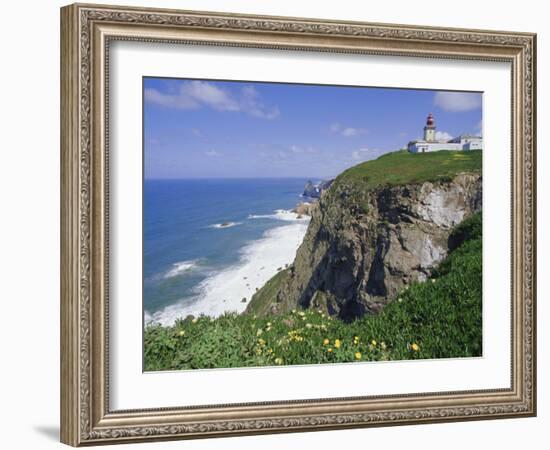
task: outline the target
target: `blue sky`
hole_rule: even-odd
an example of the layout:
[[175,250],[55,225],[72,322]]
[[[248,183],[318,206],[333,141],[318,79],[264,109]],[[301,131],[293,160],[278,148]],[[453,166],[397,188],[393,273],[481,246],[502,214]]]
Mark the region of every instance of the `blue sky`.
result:
[[401,148],[410,140],[421,138],[427,114],[433,112],[440,138],[450,138],[460,134],[481,134],[482,94],[425,90],[311,85],[144,78],[144,150],[145,178],[205,178],[294,177],[326,178],[334,176],[351,166]]

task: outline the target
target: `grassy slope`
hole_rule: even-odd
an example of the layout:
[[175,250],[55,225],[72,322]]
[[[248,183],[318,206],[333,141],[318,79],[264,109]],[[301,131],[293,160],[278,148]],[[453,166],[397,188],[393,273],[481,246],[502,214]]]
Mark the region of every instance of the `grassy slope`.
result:
[[262,315],[268,312],[269,307],[272,303],[276,303],[278,290],[281,284],[289,274],[289,269],[285,269],[280,271],[276,274],[261,288],[253,295],[249,304],[246,309],[246,313]]
[[189,320],[177,322],[173,327],[148,326],[145,331],[145,370],[156,370],[256,366],[280,364],[300,364],[355,361],[480,356],[482,339],[481,315],[482,259],[481,213],[463,222],[453,233],[454,249],[440,266],[433,278],[424,283],[415,283],[402,293],[377,316],[367,316],[349,324],[328,317],[317,311],[296,311],[283,315],[258,318],[252,314],[238,315],[232,314],[213,319],[202,317],[193,322]]
[[370,189],[385,185],[395,185],[417,183],[428,181],[446,180],[461,172],[480,172],[482,165],[482,150],[462,151],[443,151],[414,154],[404,150],[386,154],[376,159],[359,164],[345,171],[337,177],[334,184],[337,186],[352,185],[366,189]]

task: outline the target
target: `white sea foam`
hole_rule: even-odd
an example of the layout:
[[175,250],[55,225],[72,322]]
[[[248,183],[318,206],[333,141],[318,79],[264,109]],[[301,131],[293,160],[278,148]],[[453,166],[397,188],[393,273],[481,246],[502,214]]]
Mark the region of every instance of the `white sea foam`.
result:
[[192,260],[190,261],[184,261],[178,262],[173,264],[171,269],[164,274],[163,278],[170,278],[175,277],[179,275],[192,269],[197,267],[197,261]]
[[155,322],[153,317],[148,311],[144,310],[144,323],[146,324],[153,323]]
[[273,214],[261,215],[249,215],[247,219],[272,219],[284,221],[297,221],[306,222],[310,220],[309,216],[304,215],[300,215],[296,213],[289,210],[277,209],[279,210],[275,210]]
[[242,222],[223,222],[225,223],[221,223],[210,225],[211,228],[215,228],[220,229],[228,228],[242,224]]
[[[166,325],[170,325],[178,318],[184,318],[190,314],[197,316],[204,314],[215,318],[227,311],[240,313],[245,309],[256,289],[261,287],[280,269],[293,262],[297,249],[302,241],[307,229],[307,221],[297,220],[294,224],[277,227],[266,232],[261,239],[252,242],[243,248],[240,260],[237,264],[223,271],[214,273],[203,281],[198,287],[195,298],[186,298],[153,314],[145,313],[145,319],[146,323],[153,321]],[[246,303],[242,302],[242,298],[246,298]]]

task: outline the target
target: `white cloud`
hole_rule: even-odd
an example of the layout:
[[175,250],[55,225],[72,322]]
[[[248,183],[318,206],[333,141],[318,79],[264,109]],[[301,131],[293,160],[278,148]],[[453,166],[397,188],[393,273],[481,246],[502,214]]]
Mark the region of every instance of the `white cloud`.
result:
[[147,88],[144,92],[144,98],[146,102],[151,103],[170,108],[187,109],[193,109],[199,106],[195,100],[186,96],[178,94],[175,95],[171,94],[165,94],[153,88]]
[[218,157],[223,155],[223,153],[218,152],[214,150],[210,150],[205,152],[205,155],[209,157]]
[[481,94],[477,93],[449,92],[436,92],[434,99],[434,104],[447,111],[454,112],[461,112],[473,110],[479,108],[481,105]]
[[438,140],[450,141],[453,137],[451,134],[445,131],[436,131],[435,135],[435,139]]
[[302,147],[304,146],[292,145],[288,148],[294,153],[302,154],[307,153],[309,154],[316,153],[316,151],[312,146]]
[[330,132],[335,133],[339,132],[341,128],[341,125],[338,123],[332,123],[329,128]]
[[284,164],[291,163],[294,159],[292,153],[287,151],[275,148],[269,148],[269,149],[258,152],[257,156],[258,155],[261,162],[267,164],[281,164],[286,163]]
[[347,127],[343,129],[341,133],[343,137],[351,137],[356,136],[365,132],[367,130],[350,127]]
[[169,93],[163,93],[156,89],[152,88],[145,89],[144,95],[145,101],[165,107],[177,109],[196,109],[205,106],[220,111],[236,111],[243,112],[256,117],[267,119],[274,119],[279,115],[279,111],[277,107],[267,107],[260,100],[260,95],[253,86],[244,86],[237,95],[232,94],[229,90],[222,89],[209,82],[195,80],[182,83],[177,91]]
[[247,86],[242,89],[241,109],[251,115],[256,117],[268,119],[273,119],[279,116],[280,112],[277,107],[269,108],[264,105],[260,100],[260,96],[256,89],[252,86]]
[[353,137],[365,134],[369,131],[365,128],[360,128],[350,127],[344,126],[339,123],[334,123],[329,126],[329,131],[332,133],[339,134],[345,137]]
[[482,119],[480,119],[475,128],[476,133],[478,133],[481,137],[483,130],[483,126]]
[[183,83],[180,89],[180,96],[190,98],[195,100],[199,103],[203,103],[217,110],[226,111],[238,111],[239,107],[238,102],[232,98],[230,93],[223,90],[210,83],[196,80],[189,82]]
[[394,149],[390,150],[386,150],[377,148],[371,148],[363,147],[356,150],[351,153],[351,160],[356,161],[366,161],[373,160],[386,153],[390,151],[394,151]]
[[360,160],[364,160],[367,156],[367,155],[370,151],[370,149],[366,148],[361,148],[352,152],[351,157],[352,159],[357,161]]

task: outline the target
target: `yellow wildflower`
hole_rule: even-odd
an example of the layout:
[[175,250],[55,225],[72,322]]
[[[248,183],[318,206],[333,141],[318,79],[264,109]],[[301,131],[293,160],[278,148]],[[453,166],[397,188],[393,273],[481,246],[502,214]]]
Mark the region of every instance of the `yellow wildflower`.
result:
[[415,343],[414,342],[411,346],[412,350],[416,352],[418,352],[420,349],[419,345]]
[[341,341],[338,339],[336,339],[334,343],[334,347],[339,348],[340,348],[341,344]]
[[356,352],[355,354],[355,358],[358,360],[360,360],[362,358],[362,354],[360,352]]
[[312,328],[312,324],[310,323],[306,323],[306,328],[311,329]]
[[374,346],[374,348],[377,344],[376,340],[373,339],[371,342],[372,346]]
[[327,350],[327,352],[331,353],[333,350],[330,346]]
[[256,335],[259,336],[263,333],[263,330],[262,329],[258,329]]
[[178,334],[179,334],[180,338],[181,337],[185,335],[185,331],[184,330],[180,330]]
[[323,340],[323,345],[328,345],[330,342],[330,340],[326,338]]
[[282,365],[283,361],[284,360],[280,357],[279,357],[275,359],[275,363],[279,365]]

